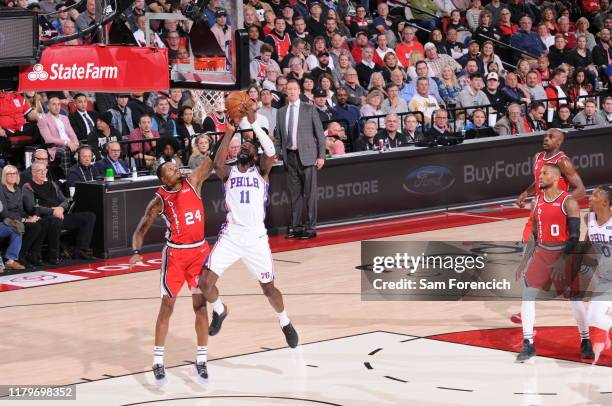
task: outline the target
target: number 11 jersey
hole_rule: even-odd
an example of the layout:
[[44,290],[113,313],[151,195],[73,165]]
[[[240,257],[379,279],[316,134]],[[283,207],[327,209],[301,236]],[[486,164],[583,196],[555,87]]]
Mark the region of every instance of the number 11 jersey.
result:
[[256,166],[252,166],[245,173],[239,171],[238,166],[232,166],[229,176],[225,183],[225,206],[227,213],[226,221],[230,225],[236,225],[253,232],[265,230],[264,224],[266,208],[268,200],[268,191],[269,187],[268,183],[264,180]]

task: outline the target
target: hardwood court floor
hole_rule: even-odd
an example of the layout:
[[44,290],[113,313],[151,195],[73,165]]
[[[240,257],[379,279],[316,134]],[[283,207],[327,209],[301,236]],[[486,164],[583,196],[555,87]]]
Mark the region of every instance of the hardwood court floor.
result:
[[[314,401],[346,405],[405,404],[567,404],[571,403],[612,404],[612,372],[611,368],[538,357],[535,366],[513,364],[514,353],[422,340],[400,348],[397,343],[431,335],[470,330],[517,327],[507,317],[520,309],[517,302],[362,302],[360,294],[359,242],[355,242],[274,254],[277,285],[283,292],[288,313],[299,333],[301,343],[315,343],[288,350],[273,311],[243,264],[235,265],[224,274],[219,285],[222,298],[231,310],[220,335],[209,339],[209,353],[211,382],[205,390],[194,383],[187,364],[195,358],[195,339],[190,295],[184,287],[171,320],[165,359],[166,366],[187,366],[168,369],[172,383],[161,389],[151,386],[151,368],[154,325],[159,305],[159,272],[152,271],[2,293],[0,297],[2,373],[1,384],[60,384],[79,383],[76,404],[100,405],[137,404],[144,401],[167,404],[202,404],[228,405],[257,404],[303,404]],[[512,241],[520,236],[525,218],[386,238],[382,240]],[[561,302],[537,303],[537,326],[574,326],[569,304]],[[363,367],[371,351],[384,347],[375,362]],[[517,384],[505,397],[499,391],[513,384]],[[537,393],[554,390],[556,396]]]

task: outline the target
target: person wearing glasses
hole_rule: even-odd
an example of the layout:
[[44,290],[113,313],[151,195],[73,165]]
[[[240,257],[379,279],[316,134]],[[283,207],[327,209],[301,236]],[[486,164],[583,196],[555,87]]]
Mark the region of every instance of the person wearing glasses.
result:
[[47,169],[42,163],[36,162],[32,164],[32,180],[24,184],[22,190],[24,207],[27,214],[40,216],[47,225],[48,257],[47,262],[52,265],[59,265],[60,231],[64,229],[76,232],[76,249],[72,257],[89,260],[94,259],[90,248],[96,217],[94,213],[90,212],[67,213],[69,201],[63,194],[56,182],[46,179]]
[[[33,154],[31,159],[31,163],[39,162],[43,164],[47,169],[49,162],[49,156],[47,150],[41,148],[35,150]],[[32,167],[31,165],[21,172],[19,185],[20,187],[27,182],[31,181],[32,177]],[[47,176],[53,178],[51,179],[56,180],[51,172],[47,172]]]
[[0,225],[0,235],[3,237],[10,236],[10,243],[4,255],[9,259],[5,264],[5,269],[20,270],[26,267],[42,265],[40,258],[41,247],[47,232],[46,225],[37,215],[28,215],[24,210],[22,191],[19,186],[20,176],[16,166],[8,165],[2,169],[2,184],[0,188],[0,200],[2,207],[0,214],[2,221]]
[[124,160],[120,159],[121,151],[122,153],[121,147],[119,143],[115,141],[111,141],[105,145],[106,153],[106,157],[96,162],[94,166],[98,173],[105,174],[107,169],[113,169],[115,176],[127,176],[130,172],[129,166]]

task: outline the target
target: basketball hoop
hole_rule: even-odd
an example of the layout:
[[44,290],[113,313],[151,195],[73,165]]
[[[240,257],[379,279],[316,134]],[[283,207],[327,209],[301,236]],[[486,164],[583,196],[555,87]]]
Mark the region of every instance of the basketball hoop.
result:
[[216,103],[220,103],[224,101],[225,93],[224,91],[199,89],[190,90],[194,104],[193,106],[194,118],[198,122],[203,123],[204,118],[206,117],[208,113],[214,111],[214,107]]

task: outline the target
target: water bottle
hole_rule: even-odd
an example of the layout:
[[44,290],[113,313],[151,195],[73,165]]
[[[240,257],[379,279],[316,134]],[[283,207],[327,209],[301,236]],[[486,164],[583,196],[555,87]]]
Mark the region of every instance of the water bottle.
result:
[[131,172],[132,176],[132,179],[135,180],[138,178],[138,174],[136,166],[134,166],[136,165],[132,166]]
[[461,138],[464,139],[465,139],[466,135],[466,132],[465,127],[466,126],[462,127],[461,134]]
[[34,210],[34,215],[39,216],[40,216],[40,208],[39,201],[36,197],[35,199]]
[[382,153],[384,151],[385,147],[383,139],[379,139],[379,144],[378,142],[379,146],[378,144],[379,152]]

